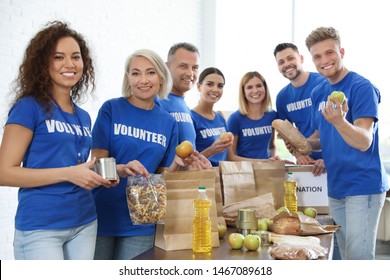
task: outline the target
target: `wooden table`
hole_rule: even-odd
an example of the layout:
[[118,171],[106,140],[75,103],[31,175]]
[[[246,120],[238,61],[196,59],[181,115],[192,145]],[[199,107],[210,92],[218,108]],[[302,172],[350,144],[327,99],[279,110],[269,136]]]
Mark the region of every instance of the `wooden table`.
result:
[[[186,250],[166,251],[157,247],[151,249],[136,257],[137,260],[273,260],[269,253],[269,252],[273,245],[263,245],[256,251],[249,251],[244,248],[240,250],[232,250],[227,241],[228,234],[236,230],[232,228],[228,228],[228,231],[224,238],[220,240],[220,247],[214,248],[213,247],[211,253],[195,253],[191,250]],[[320,238],[321,245],[328,249],[328,254],[323,259],[325,260],[332,259],[333,251],[333,233],[316,235],[316,237]]]

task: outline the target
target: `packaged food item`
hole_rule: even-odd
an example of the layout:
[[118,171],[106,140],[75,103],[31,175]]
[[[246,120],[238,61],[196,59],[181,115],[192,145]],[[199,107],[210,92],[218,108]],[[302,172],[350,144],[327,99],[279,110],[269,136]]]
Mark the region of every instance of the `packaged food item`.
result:
[[311,146],[301,132],[295,127],[287,120],[286,120],[277,119],[272,122],[272,127],[277,131],[279,136],[280,136],[291,144],[294,150],[303,155],[308,155],[312,152],[312,148]]
[[192,248],[195,253],[206,253],[210,252],[212,247],[211,240],[211,223],[210,216],[211,200],[207,197],[205,185],[198,188],[198,193],[197,197],[193,202],[194,211],[193,230],[193,244]]
[[128,179],[128,183],[126,188],[127,200],[129,210],[129,214],[133,224],[139,225],[142,224],[153,224],[162,222],[165,217],[167,200],[166,191],[166,185],[163,176],[160,174],[151,174],[150,178],[143,177],[138,175],[136,176],[130,176]]

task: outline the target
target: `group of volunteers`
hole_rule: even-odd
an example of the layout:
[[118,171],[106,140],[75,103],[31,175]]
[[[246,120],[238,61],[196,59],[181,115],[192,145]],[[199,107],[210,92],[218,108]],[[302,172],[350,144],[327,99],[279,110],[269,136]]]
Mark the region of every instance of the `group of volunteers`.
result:
[[[54,21],[49,23],[32,38],[27,47],[13,89],[14,98],[9,111],[0,148],[0,186],[18,187],[18,205],[15,221],[14,252],[15,259],[74,259],[121,260],[132,259],[154,246],[155,225],[134,225],[129,216],[125,190],[128,176],[138,175],[148,177],[153,173],[193,169],[207,169],[218,165],[220,161],[252,161],[281,160],[277,153],[274,130],[271,125],[274,119],[289,119],[308,140],[314,152],[308,156],[294,154],[297,164],[312,164],[314,176],[327,174],[330,215],[341,228],[336,231],[337,241],[342,259],[374,259],[376,235],[380,215],[388,186],[386,174],[380,157],[378,140],[378,106],[380,102],[380,92],[369,80],[347,69],[343,63],[344,52],[337,29],[330,27],[320,27],[311,32],[306,39],[306,44],[318,73],[304,71],[302,67],[304,60],[294,43],[281,43],[276,46],[274,54],[279,72],[290,81],[276,96],[276,110],[272,109],[270,92],[265,78],[257,71],[246,72],[240,80],[238,94],[238,109],[226,119],[213,108],[223,95],[225,77],[220,69],[211,66],[200,72],[200,55],[196,46],[186,42],[174,44],[169,50],[166,62],[154,51],[147,49],[137,50],[126,59],[123,71],[122,96],[107,100],[103,103],[93,124],[89,114],[78,105],[86,95],[93,94],[95,87],[95,69],[87,43],[82,35],[69,27],[68,23]],[[115,157],[119,178],[115,183],[105,179],[92,170],[98,158]],[[175,154],[175,147],[184,140],[190,141],[196,150],[184,160]],[[185,94],[195,87],[201,95],[198,104],[190,110],[185,101]],[[347,101],[330,100],[330,93],[336,90],[344,92]],[[219,137],[226,132],[231,132],[234,137],[225,139]]]

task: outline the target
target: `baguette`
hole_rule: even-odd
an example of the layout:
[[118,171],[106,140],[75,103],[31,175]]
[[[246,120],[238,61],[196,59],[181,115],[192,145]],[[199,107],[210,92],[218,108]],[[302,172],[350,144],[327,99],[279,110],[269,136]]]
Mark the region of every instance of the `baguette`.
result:
[[293,152],[296,152],[302,155],[308,155],[312,152],[312,148],[305,137],[302,135],[303,134],[287,120],[286,120],[277,119],[272,122],[272,126],[278,133],[278,135],[280,135],[282,139],[291,144],[293,148]]

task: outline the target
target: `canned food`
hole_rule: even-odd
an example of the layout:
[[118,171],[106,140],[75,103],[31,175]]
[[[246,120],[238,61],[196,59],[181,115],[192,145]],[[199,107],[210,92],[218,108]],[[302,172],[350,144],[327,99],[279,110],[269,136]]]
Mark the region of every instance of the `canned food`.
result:
[[118,176],[116,168],[116,162],[115,158],[111,157],[109,158],[100,158],[95,165],[95,172],[102,176],[104,179],[112,181],[117,181],[118,177]]

